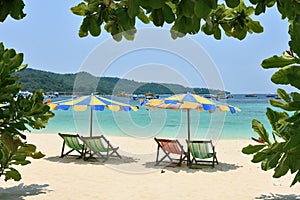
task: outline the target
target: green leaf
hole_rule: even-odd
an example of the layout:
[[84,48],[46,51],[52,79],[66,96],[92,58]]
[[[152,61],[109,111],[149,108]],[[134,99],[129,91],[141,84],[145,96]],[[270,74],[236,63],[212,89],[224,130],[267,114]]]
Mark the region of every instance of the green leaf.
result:
[[24,161],[26,158],[26,153],[19,153],[15,154],[13,157],[12,155],[12,160],[20,161]]
[[240,0],[225,0],[227,6],[231,8],[235,8],[236,7],[240,4]]
[[140,10],[138,2],[138,0],[128,0],[128,13],[129,17],[134,18],[139,14]]
[[31,155],[31,157],[35,159],[39,159],[44,157],[46,155],[42,154],[44,153],[38,152]]
[[123,36],[128,40],[134,40],[135,35],[136,31],[129,30],[131,31],[126,31],[122,32]]
[[272,106],[276,107],[280,107],[281,108],[285,106],[285,105],[282,101],[273,99],[270,99],[269,101]]
[[289,164],[288,164],[286,156],[284,156],[280,161],[278,166],[275,169],[275,173],[273,175],[274,178],[278,178],[285,175],[288,172],[289,168]]
[[25,144],[24,146],[20,148],[20,152],[31,153],[36,151],[36,146],[32,144]]
[[291,149],[296,147],[300,145],[300,133],[298,134],[296,134],[290,137],[290,138],[287,142],[283,147],[283,151],[287,152],[288,151]]
[[81,25],[78,33],[79,37],[86,37],[88,34],[88,25],[89,27],[88,22],[89,24],[88,19],[89,18],[84,18],[82,23]]
[[267,108],[266,116],[267,116],[270,123],[273,129],[273,130],[277,131],[277,128],[279,120],[280,120],[284,119],[288,117],[285,113],[275,111],[269,108]]
[[157,9],[153,10],[150,16],[152,17],[153,23],[155,26],[163,26],[164,22],[164,18],[163,13],[161,8],[159,9]]
[[19,20],[25,17],[27,15],[23,13],[23,8],[24,10],[25,5],[23,1],[24,0],[11,0],[11,7],[10,14],[12,18]]
[[175,19],[175,16],[172,10],[169,6],[165,4],[162,8],[163,16],[164,16],[164,20],[168,23],[173,23]]
[[258,2],[258,3],[255,9],[255,15],[258,15],[265,12],[265,7],[264,2]]
[[270,156],[270,157],[267,162],[268,167],[269,169],[274,168],[277,166],[278,162],[281,157],[281,153],[279,152],[278,152],[274,154]]
[[208,4],[208,1],[206,0],[196,0],[194,8],[194,12],[197,17],[199,18],[203,18],[208,16],[212,9],[211,8]]
[[222,39],[221,38],[221,31],[219,27],[217,25],[214,29],[214,38],[218,40]]
[[31,163],[31,162],[27,160],[23,160],[21,161],[15,161],[11,162],[11,164],[18,165],[26,165]]
[[300,182],[300,169],[295,176],[291,185],[292,187],[295,183]]
[[281,56],[280,57],[276,55],[274,56],[264,60],[261,65],[262,67],[266,69],[273,68],[281,68],[291,64],[294,64],[295,63],[295,59],[293,58],[288,58]]
[[269,137],[269,135],[263,125],[264,124],[261,124],[258,120],[254,119],[252,121],[252,127],[255,132],[259,134],[259,135],[263,140],[269,144],[270,144]]
[[300,113],[297,113],[292,116],[286,119],[287,122],[300,124]]
[[9,168],[9,170],[5,172],[5,178],[4,180],[6,181],[12,179],[16,181],[19,181],[21,179],[21,175],[17,170],[13,168]]
[[265,145],[248,145],[248,146],[243,148],[242,151],[242,153],[247,154],[251,154],[255,153],[259,151],[265,147],[267,146]]
[[0,7],[0,22],[4,22],[10,11],[10,5],[11,1],[4,1],[0,2],[2,3]]
[[255,5],[256,4],[258,3],[258,0],[250,0],[251,3]]
[[254,32],[257,33],[261,33],[263,32],[263,28],[258,21],[249,20],[248,24],[247,22],[248,27]]
[[164,0],[154,0],[156,1],[151,1],[151,3],[149,3],[149,6],[154,9],[157,9],[162,8],[165,3]]
[[194,9],[195,3],[191,0],[181,0],[178,6],[180,7],[182,11],[182,15],[186,17],[192,17],[194,14]]
[[0,147],[0,163],[3,163],[1,161],[4,157],[4,153],[2,149],[1,148],[1,144]]
[[289,43],[290,46],[297,55],[300,56],[300,44],[299,46],[300,40],[300,20],[299,13],[296,18],[295,16],[289,28],[289,33],[291,37],[291,39]]
[[[292,174],[299,170],[300,170],[300,161],[299,156],[300,150],[297,155],[297,156],[293,155],[294,154],[289,154],[288,158],[289,160],[289,165],[290,171]],[[298,158],[296,157],[298,156]]]
[[266,159],[267,155],[266,153],[262,152],[258,152],[253,156],[253,160],[252,158],[251,162],[256,163],[260,162],[265,159]]
[[291,96],[294,102],[295,101],[300,101],[300,94],[296,92],[291,92]]
[[279,88],[278,90],[277,88],[277,93],[279,97],[283,100],[288,103],[291,102],[291,99],[288,93],[284,90]]
[[276,83],[277,84],[282,84],[286,85],[289,84],[297,88],[298,89],[300,89],[300,78],[299,80],[300,74],[300,66],[286,66],[281,69],[273,74],[271,78],[272,82]]
[[75,15],[84,16],[86,15],[86,11],[88,8],[88,6],[84,3],[79,3],[78,5],[71,8],[71,10]]
[[90,32],[92,36],[99,36],[101,32],[100,25],[97,24],[97,18],[96,20],[95,16],[91,17],[89,19],[89,32]]
[[137,17],[144,23],[146,24],[150,23],[150,22],[149,18],[145,15],[144,11],[140,8],[140,11]]

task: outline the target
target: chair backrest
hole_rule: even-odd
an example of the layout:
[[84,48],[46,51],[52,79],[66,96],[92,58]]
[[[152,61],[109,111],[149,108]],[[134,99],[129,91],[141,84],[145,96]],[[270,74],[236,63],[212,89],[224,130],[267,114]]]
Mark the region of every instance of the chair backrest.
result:
[[187,142],[189,150],[193,157],[201,159],[209,158],[213,157],[213,147],[211,139],[210,141],[193,141]]
[[83,147],[79,140],[79,136],[78,134],[74,135],[76,134],[66,134],[58,133],[64,140],[66,145],[71,148],[77,150],[82,150]]
[[178,140],[162,139],[154,138],[156,142],[157,142],[159,146],[167,152],[175,154],[180,154],[184,153],[184,152],[181,145]]
[[108,145],[103,143],[103,140],[106,141],[102,136],[94,136],[92,137],[81,137],[81,138],[84,142],[88,148],[95,152],[106,152],[108,149]]

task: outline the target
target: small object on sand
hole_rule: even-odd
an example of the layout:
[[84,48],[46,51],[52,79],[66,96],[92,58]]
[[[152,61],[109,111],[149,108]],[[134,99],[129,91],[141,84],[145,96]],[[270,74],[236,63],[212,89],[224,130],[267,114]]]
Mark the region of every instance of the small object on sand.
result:
[[165,171],[163,170],[161,170],[161,173],[165,173]]

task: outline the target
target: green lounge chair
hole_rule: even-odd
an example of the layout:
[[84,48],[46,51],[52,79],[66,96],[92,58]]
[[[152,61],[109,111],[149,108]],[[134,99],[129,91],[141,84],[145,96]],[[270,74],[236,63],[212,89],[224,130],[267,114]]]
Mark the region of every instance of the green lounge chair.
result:
[[[102,135],[101,136],[83,137],[81,135],[80,139],[82,140],[86,147],[87,148],[84,154],[84,160],[86,160],[94,156],[95,155],[99,156],[101,158],[105,158],[107,159],[115,154],[116,154],[117,157],[122,158],[118,152],[116,151],[120,148],[118,147],[113,147],[107,139]],[[87,158],[87,154],[89,155]]]
[[[178,140],[164,139],[154,138],[158,145],[157,150],[156,165],[159,165],[163,160],[167,158],[172,162],[174,162],[174,160],[179,160],[178,165],[180,166],[182,162],[186,159],[187,155],[188,154],[184,151],[183,147]],[[160,148],[165,154],[159,161],[159,156]],[[180,156],[179,159],[177,159],[173,157],[171,157],[171,154],[178,156],[176,157]]]
[[218,161],[216,156],[215,147],[212,143],[212,140],[196,140],[188,142],[186,139],[189,150],[189,151],[192,156],[192,161],[191,159],[190,166],[194,165],[193,164],[193,163],[198,164],[211,164],[213,168],[215,165],[215,163],[218,164]]
[[[84,146],[79,139],[81,137],[77,134],[66,134],[58,133],[58,135],[62,137],[64,141],[63,144],[61,154],[61,158],[68,155],[73,156],[78,156],[76,155],[71,155],[70,153],[74,151],[78,152],[79,156],[79,158],[83,158],[82,157],[84,153]],[[68,152],[64,153],[65,147],[66,146],[67,146],[71,149]]]

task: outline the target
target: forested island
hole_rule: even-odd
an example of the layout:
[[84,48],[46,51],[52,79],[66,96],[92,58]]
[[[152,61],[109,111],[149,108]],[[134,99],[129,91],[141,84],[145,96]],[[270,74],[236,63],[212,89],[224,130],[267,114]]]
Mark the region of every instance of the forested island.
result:
[[168,83],[154,83],[138,82],[133,80],[123,79],[115,77],[96,77],[86,72],[71,73],[67,74],[62,74],[38,70],[29,68],[17,73],[17,75],[19,78],[18,82],[24,84],[24,90],[31,91],[39,89],[42,89],[45,93],[58,92],[61,94],[70,94],[74,93],[89,94],[95,92],[100,94],[109,95],[113,94],[116,95],[121,93],[128,94],[144,94],[150,92],[154,94],[174,94],[190,92],[200,94],[211,94],[224,93],[229,94],[229,91],[224,91],[212,89],[204,88],[192,88],[181,86],[183,85]]

